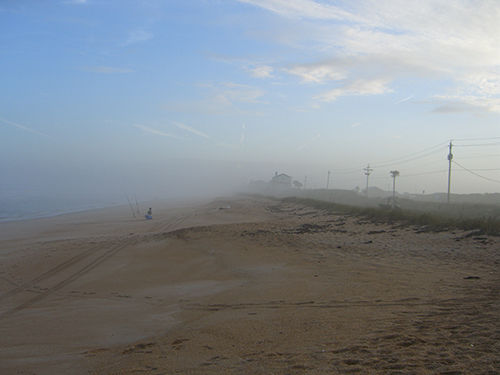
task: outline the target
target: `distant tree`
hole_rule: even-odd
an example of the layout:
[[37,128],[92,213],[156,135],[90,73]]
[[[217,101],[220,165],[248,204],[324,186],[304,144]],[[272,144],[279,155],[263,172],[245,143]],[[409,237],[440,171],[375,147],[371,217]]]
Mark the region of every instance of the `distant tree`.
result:
[[294,181],[293,182],[293,183],[295,187],[296,188],[298,189],[302,188],[303,184],[296,180]]

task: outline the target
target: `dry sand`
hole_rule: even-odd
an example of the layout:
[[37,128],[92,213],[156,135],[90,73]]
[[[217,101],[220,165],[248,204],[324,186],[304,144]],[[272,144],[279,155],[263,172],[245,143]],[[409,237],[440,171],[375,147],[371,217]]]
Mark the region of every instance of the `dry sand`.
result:
[[154,220],[133,220],[129,207],[99,210],[42,219],[0,224],[0,374],[327,374],[348,373],[377,374],[496,374],[500,372],[499,238],[459,231],[430,232],[426,229],[369,222],[347,216],[263,198],[231,197],[209,203],[174,207],[156,202],[153,207]]

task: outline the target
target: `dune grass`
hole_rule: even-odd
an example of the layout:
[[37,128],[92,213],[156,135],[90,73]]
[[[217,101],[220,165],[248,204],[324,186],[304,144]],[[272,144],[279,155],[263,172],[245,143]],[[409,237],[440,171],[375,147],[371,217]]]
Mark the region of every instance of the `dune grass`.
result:
[[289,197],[281,200],[283,202],[288,202],[297,203],[316,208],[338,213],[349,214],[371,220],[378,220],[390,223],[399,223],[411,225],[427,226],[429,230],[434,230],[436,231],[449,229],[472,230],[476,230],[482,233],[496,236],[500,236],[500,219],[493,217],[469,217],[461,215],[457,217],[441,215],[433,212],[433,213],[414,210],[400,209],[392,209],[376,207],[365,207],[353,206],[329,202],[306,198]]

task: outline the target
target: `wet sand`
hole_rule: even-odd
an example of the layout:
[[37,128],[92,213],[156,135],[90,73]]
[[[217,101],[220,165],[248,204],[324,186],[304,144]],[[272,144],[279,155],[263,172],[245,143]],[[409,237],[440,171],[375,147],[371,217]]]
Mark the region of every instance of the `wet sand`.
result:
[[454,231],[431,232],[425,228],[373,222],[270,199],[238,196],[189,205],[153,204],[154,220],[133,220],[129,207],[90,211],[50,218],[0,224],[0,374],[325,374],[329,373],[396,374],[495,374],[500,372],[500,281],[499,277],[500,239],[472,232]]

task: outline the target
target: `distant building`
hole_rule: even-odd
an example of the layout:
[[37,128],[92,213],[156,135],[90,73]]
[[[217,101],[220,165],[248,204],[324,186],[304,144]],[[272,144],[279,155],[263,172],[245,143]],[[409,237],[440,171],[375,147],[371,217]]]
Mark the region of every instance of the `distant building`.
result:
[[262,191],[268,188],[270,184],[261,180],[256,180],[258,181],[251,181],[248,185],[248,189],[249,189],[253,191]]
[[270,183],[273,188],[284,189],[290,189],[292,184],[292,177],[287,175],[283,173],[279,174],[276,172],[274,177],[271,179]]

